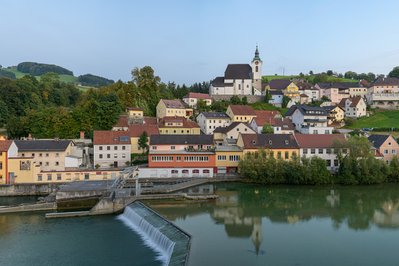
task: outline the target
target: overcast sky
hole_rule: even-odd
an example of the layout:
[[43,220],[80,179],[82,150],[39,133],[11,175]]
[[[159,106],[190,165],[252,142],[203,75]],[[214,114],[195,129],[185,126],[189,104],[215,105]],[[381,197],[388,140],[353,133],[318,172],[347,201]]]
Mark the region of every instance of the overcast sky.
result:
[[4,66],[15,65],[23,61],[31,61],[56,64],[72,70],[75,75],[90,73],[113,79],[131,80],[130,70],[136,67],[151,66],[164,82],[190,83],[210,80],[223,74],[228,63],[249,63],[253,57],[256,44],[258,44],[261,58],[264,62],[263,73],[268,74],[290,74],[324,71],[331,69],[340,72],[351,70],[358,72],[388,73],[393,67],[399,65],[399,1],[302,0],[251,1],[181,0],[99,1],[89,0],[37,0],[33,1],[11,0],[0,0],[0,64]]

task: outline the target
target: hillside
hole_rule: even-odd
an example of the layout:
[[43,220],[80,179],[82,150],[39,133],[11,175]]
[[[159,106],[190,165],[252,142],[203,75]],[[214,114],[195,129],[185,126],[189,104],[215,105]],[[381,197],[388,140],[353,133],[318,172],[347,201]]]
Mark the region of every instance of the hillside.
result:
[[[302,76],[296,75],[288,75],[284,76],[280,75],[265,75],[267,76],[262,76],[263,79],[267,79],[269,81],[276,79],[292,79],[299,78],[308,80],[310,83],[314,83],[314,78],[315,80],[316,75],[307,75],[300,77]],[[324,81],[323,79],[323,82],[358,82],[358,80],[342,78],[340,78],[333,76],[325,76],[326,80]]]
[[[33,70],[32,68],[32,73],[43,73],[54,72],[48,70],[55,70],[59,72],[58,74],[60,81],[67,83],[73,83],[77,85],[79,89],[84,90],[90,87],[98,87],[114,83],[114,81],[106,78],[89,74],[82,75],[78,77],[74,76],[73,72],[61,67],[55,65],[41,64],[37,64]],[[21,78],[26,75],[32,75],[26,67],[21,69],[21,63],[17,66],[12,66],[0,69],[0,77],[7,77],[13,79],[17,79]],[[39,81],[42,74],[40,75],[34,75]],[[72,73],[70,74],[59,74],[60,73]],[[23,64],[29,63],[28,61]],[[23,70],[24,72],[20,71]]]

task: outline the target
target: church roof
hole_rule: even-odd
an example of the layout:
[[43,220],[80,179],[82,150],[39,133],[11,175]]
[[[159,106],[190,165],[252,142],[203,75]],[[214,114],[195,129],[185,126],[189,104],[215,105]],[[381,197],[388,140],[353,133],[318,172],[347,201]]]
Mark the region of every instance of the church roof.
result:
[[233,83],[225,83],[224,81],[224,77],[217,77],[211,82],[212,86],[216,87],[220,87],[233,86]]
[[252,79],[252,69],[250,65],[248,64],[229,64],[226,69],[225,74],[225,79]]

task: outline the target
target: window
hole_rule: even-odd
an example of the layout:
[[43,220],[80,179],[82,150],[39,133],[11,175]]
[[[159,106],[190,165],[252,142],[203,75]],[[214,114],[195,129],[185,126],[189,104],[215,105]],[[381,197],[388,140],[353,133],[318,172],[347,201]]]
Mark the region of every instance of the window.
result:
[[126,154],[122,154],[122,158],[126,158]]
[[303,154],[308,154],[308,151],[305,147],[303,150]]
[[52,180],[52,175],[51,174],[47,174],[47,180],[50,181]]
[[238,155],[230,155],[229,157],[229,161],[239,161],[240,160],[240,156]]
[[323,154],[323,149],[319,149],[318,152],[319,154]]
[[107,158],[110,158],[111,157],[110,154],[107,154]]
[[42,157],[42,153],[39,153],[39,157]]
[[99,159],[102,159],[103,158],[103,154],[99,154]]
[[171,150],[175,150],[175,146],[171,146]]
[[204,170],[203,171],[204,174],[209,174],[210,172],[210,170],[206,169]]
[[55,156],[58,157],[59,157],[59,153],[56,153]]
[[114,158],[118,158],[118,155],[116,154],[114,154]]
[[36,177],[38,177],[38,181],[42,181],[42,175],[40,174]]
[[57,160],[55,163],[55,166],[59,166],[59,162]]
[[384,154],[388,154],[390,152],[388,150],[384,150]]
[[35,155],[33,152],[31,156],[34,157]]
[[176,161],[181,161],[181,156],[177,156],[176,159]]
[[331,149],[329,148],[326,149],[326,154],[331,154]]
[[22,157],[25,157],[25,155],[26,154],[22,153]]
[[155,150],[157,149],[157,146],[152,146],[152,149]]
[[326,166],[329,167],[331,166],[331,160],[326,160]]
[[171,173],[174,174],[178,174],[178,170],[171,170]]
[[226,159],[226,155],[218,155],[218,161],[225,161]]
[[334,166],[336,166],[336,168],[339,164],[338,160],[336,158],[334,161]]
[[114,146],[114,150],[117,150],[118,149],[117,146]]
[[278,151],[277,156],[278,159],[281,159],[282,157],[281,151]]
[[122,146],[122,150],[126,150],[126,146]]
[[89,175],[90,177],[89,173],[85,173],[84,175],[84,179],[87,180],[89,180]]
[[61,174],[57,174],[57,181],[60,181],[62,178]]
[[193,174],[199,174],[200,171],[198,169],[194,169],[193,172]]
[[3,169],[2,162],[0,162],[0,170]]
[[110,150],[110,146],[107,146],[107,150]]
[[49,157],[49,153],[46,153],[46,157]]
[[49,166],[49,162],[45,162],[45,166]]
[[315,154],[315,149],[311,149],[311,154]]
[[287,150],[285,153],[285,159],[289,159],[289,152]]
[[394,148],[392,151],[392,154],[397,154],[397,152]]
[[103,150],[103,147],[101,146],[99,146],[99,150]]

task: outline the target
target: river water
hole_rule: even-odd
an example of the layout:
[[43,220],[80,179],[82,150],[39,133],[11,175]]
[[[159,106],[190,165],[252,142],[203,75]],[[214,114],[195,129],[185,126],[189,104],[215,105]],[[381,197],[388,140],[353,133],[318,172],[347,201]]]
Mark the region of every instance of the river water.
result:
[[[192,241],[189,265],[399,265],[399,185],[336,187],[300,187],[278,186],[269,187],[236,183],[211,185],[204,191],[212,191],[220,196],[217,200],[200,202],[167,200],[146,202],[155,210],[192,235]],[[144,245],[139,236],[128,228],[114,216],[89,217],[46,220],[43,213],[0,215],[0,265],[160,265],[156,253]]]

